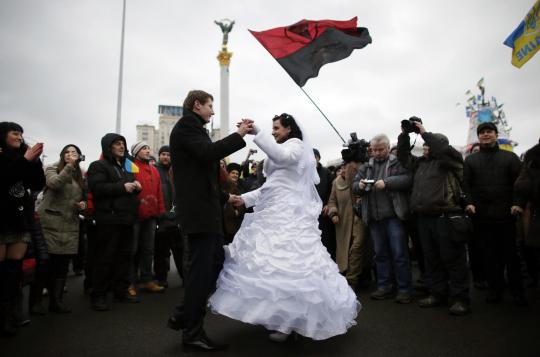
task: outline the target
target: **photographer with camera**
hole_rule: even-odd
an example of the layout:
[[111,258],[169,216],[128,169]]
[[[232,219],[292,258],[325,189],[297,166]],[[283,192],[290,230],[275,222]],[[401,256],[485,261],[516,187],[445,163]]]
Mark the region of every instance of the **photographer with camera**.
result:
[[257,149],[249,149],[246,157],[244,161],[242,162],[240,171],[241,177],[239,180],[239,184],[245,192],[251,191],[257,188],[256,186],[257,180],[257,162],[249,158],[253,155],[257,153]]
[[49,311],[57,313],[71,313],[71,308],[64,304],[63,297],[70,260],[76,255],[78,250],[80,221],[79,222],[79,213],[86,209],[86,201],[84,189],[83,174],[79,164],[83,157],[81,151],[76,145],[68,144],[60,151],[60,160],[53,165],[49,166],[45,169],[46,184],[42,201],[38,208],[39,215],[45,240],[47,244],[50,261],[49,259],[47,286],[49,293]]
[[[412,116],[409,120],[402,121],[402,132],[398,138],[398,158],[405,167],[413,172],[413,183],[410,201],[411,211],[417,215],[417,227],[424,256],[426,281],[430,295],[418,302],[420,307],[433,307],[445,304],[448,299],[450,304],[449,313],[453,315],[464,315],[470,312],[469,281],[466,257],[465,241],[466,235],[456,232],[451,220],[463,213],[461,205],[461,184],[463,177],[463,160],[461,154],[450,145],[447,137],[442,134],[426,132],[421,120]],[[424,153],[421,157],[412,156],[411,151],[409,132],[419,133],[425,142]]]
[[[371,298],[377,300],[387,299],[394,295],[393,279],[397,282],[397,295],[395,299],[397,303],[407,304],[411,302],[411,272],[406,235],[403,223],[408,214],[408,193],[411,183],[411,175],[401,164],[394,155],[390,155],[390,144],[389,139],[384,133],[374,137],[371,141],[372,158],[360,168],[353,182],[353,193],[362,196],[361,212],[363,221],[369,228],[375,251],[375,260],[377,272],[377,290],[371,294]],[[391,277],[392,271],[395,276]]]

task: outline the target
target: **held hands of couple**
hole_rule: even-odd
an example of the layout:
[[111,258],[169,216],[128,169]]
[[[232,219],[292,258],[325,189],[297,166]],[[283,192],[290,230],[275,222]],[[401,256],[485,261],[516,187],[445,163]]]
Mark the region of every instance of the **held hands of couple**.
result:
[[24,158],[29,162],[37,160],[39,158],[43,151],[44,146],[43,143],[38,143],[31,147],[29,146],[26,151],[24,155]]
[[239,196],[231,194],[229,197],[229,198],[228,202],[232,204],[232,205],[236,207],[240,207],[240,206],[244,205],[244,203],[243,199]]
[[247,134],[256,135],[259,131],[258,127],[255,125],[253,120],[249,119],[242,119],[241,121],[237,123],[237,133],[241,135],[241,136],[245,136]]

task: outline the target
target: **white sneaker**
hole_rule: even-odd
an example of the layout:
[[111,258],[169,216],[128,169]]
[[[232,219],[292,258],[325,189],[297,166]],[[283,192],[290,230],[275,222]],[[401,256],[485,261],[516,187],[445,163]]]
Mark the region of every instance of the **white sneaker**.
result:
[[278,331],[276,331],[269,334],[269,338],[271,341],[278,342],[285,342],[289,336],[290,334],[283,333]]

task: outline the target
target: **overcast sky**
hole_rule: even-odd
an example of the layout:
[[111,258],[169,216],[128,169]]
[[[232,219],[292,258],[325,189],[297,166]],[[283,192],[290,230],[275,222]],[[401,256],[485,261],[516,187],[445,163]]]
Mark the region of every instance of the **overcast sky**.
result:
[[[517,153],[536,144],[540,135],[540,53],[519,69],[511,66],[511,49],[502,44],[533,5],[534,0],[419,0],[403,1],[373,0],[295,1],[287,0],[257,1],[127,0],[122,131],[130,147],[136,138],[136,124],[147,123],[157,125],[159,104],[180,105],[190,89],[203,89],[215,94],[216,119],[219,123],[219,65],[216,58],[221,42],[221,30],[213,22],[226,17],[237,21],[229,38],[229,50],[234,53],[230,69],[230,107],[231,127],[237,118],[252,117],[263,130],[270,130],[272,117],[285,111],[301,120],[324,160],[338,158],[342,143],[317,110],[286,73],[246,29],[261,30],[292,24],[304,18],[346,20],[358,15],[358,25],[369,29],[373,43],[344,60],[324,66],[317,77],[308,81],[304,87],[344,137],[355,130],[359,137],[368,139],[382,131],[396,141],[400,119],[414,115],[421,117],[429,131],[446,133],[453,145],[465,145],[468,124],[463,106],[456,107],[457,102],[464,102],[466,89],[475,90],[477,81],[484,76],[487,96],[496,96],[504,106],[512,131],[511,138],[518,142]],[[99,157],[101,136],[115,130],[122,5],[122,0],[1,0],[0,6],[0,119],[21,123],[29,142],[45,141],[46,164],[57,159],[60,150],[67,142],[79,145],[90,161]],[[245,149],[232,157],[238,161],[245,156]]]

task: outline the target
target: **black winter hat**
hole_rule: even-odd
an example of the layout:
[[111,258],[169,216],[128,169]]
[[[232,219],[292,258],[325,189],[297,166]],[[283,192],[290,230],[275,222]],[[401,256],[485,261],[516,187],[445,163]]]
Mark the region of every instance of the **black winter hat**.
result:
[[497,134],[498,132],[498,130],[496,125],[492,122],[485,122],[478,125],[477,130],[477,136],[479,135],[482,130],[487,129],[494,130]]
[[158,154],[159,155],[163,152],[169,152],[170,154],[170,149],[169,145],[164,145],[159,149]]
[[229,173],[234,170],[238,171],[240,174],[241,170],[241,166],[239,164],[235,163],[229,163],[226,168],[227,172]]

